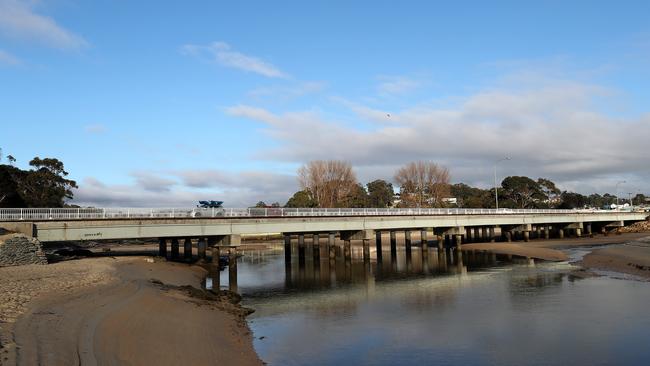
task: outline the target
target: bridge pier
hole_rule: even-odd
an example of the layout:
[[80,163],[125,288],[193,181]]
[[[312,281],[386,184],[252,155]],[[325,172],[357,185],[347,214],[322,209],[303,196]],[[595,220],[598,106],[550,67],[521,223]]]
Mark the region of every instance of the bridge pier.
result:
[[206,251],[207,243],[205,238],[200,238],[198,239],[197,248],[198,258],[201,259],[205,260],[206,258]]
[[167,254],[167,240],[164,238],[159,238],[159,250],[158,255],[161,257],[166,258]]
[[383,255],[382,250],[382,232],[378,229],[375,233],[376,251],[377,262],[381,261]]
[[290,265],[291,263],[292,256],[291,239],[291,235],[289,234],[284,234],[284,247],[285,265]]
[[440,250],[444,250],[444,234],[438,234],[437,237],[437,248],[440,252]]
[[456,249],[457,251],[461,251],[462,243],[462,235],[458,234],[456,234],[455,237],[455,243]]
[[171,257],[173,260],[177,260],[179,256],[179,242],[178,238],[172,238],[171,241]]
[[350,239],[346,239],[345,241],[344,239],[344,249],[343,247],[344,257],[345,261],[351,260],[351,241]]
[[299,235],[298,233],[298,247],[299,265],[304,267],[305,261],[305,249],[304,234],[300,233]]
[[482,241],[481,234],[481,228],[479,227],[474,227],[473,238],[475,243],[476,242],[480,242]]
[[363,239],[363,256],[364,262],[371,260],[370,259],[370,240],[368,239]]
[[407,253],[411,251],[411,232],[410,230],[406,230],[404,231],[405,237],[405,248],[407,252]]
[[184,259],[188,261],[190,261],[192,258],[192,239],[190,238],[186,238],[184,241]]
[[220,260],[220,248],[218,245],[214,245],[213,247],[212,245],[212,262],[213,266],[215,263],[218,267]]
[[395,248],[397,247],[396,232],[393,230],[391,230],[390,233],[390,241],[391,257],[395,258],[397,249]]
[[593,237],[592,226],[592,224],[591,223],[587,223],[586,226],[586,234],[591,237]]
[[312,237],[312,252],[314,263],[319,262],[320,260],[320,238],[318,233],[314,233]]
[[507,229],[504,233],[505,237],[505,241],[508,242],[512,242],[512,238],[513,234],[512,231],[508,230]]
[[564,230],[563,228],[559,228],[558,231],[558,238],[560,239],[564,239]]
[[522,234],[523,234],[523,238],[524,242],[529,242],[530,240],[530,232],[528,231],[523,231]]
[[334,261],[336,258],[336,251],[335,234],[334,232],[330,232],[328,236],[328,247],[329,257],[330,261]]
[[493,243],[496,239],[495,234],[495,228],[494,226],[490,226],[489,229],[489,241]]
[[544,239],[549,240],[550,238],[550,231],[548,225],[547,225],[545,226],[544,227]]
[[472,233],[472,228],[468,227],[465,230],[465,242],[467,243],[471,243],[473,242]]
[[[237,271],[237,249],[234,245],[229,248],[229,290],[233,292],[238,292]],[[231,240],[231,245],[233,245]]]

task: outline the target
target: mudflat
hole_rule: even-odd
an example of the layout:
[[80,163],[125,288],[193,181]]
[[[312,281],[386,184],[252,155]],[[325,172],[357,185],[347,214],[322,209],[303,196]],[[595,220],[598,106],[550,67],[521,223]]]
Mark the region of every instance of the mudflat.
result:
[[584,268],[606,270],[630,274],[648,279],[650,279],[650,240],[638,240],[618,246],[597,249],[586,255],[578,264]]
[[[200,365],[262,365],[252,346],[252,337],[244,319],[247,312],[225,295],[208,299],[201,296],[200,283],[206,272],[201,268],[178,263],[156,262],[144,257],[123,257],[119,258],[93,258],[41,266],[5,268],[0,271],[0,289],[7,287],[15,290],[10,301],[10,316],[3,327],[5,353],[4,360],[5,364],[94,364],[173,365],[185,364]],[[35,269],[40,272],[30,275],[24,275]],[[22,296],[26,299],[18,301],[13,300]]]

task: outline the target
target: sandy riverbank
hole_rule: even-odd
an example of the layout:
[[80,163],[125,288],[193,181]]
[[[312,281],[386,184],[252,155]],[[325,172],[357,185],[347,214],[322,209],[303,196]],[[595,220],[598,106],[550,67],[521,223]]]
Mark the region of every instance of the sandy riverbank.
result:
[[577,264],[587,269],[594,269],[612,271],[630,274],[648,279],[650,280],[650,240],[638,240],[617,246],[597,249],[588,254]]
[[205,292],[191,290],[187,285],[198,289],[205,272],[202,268],[178,263],[152,262],[146,257],[124,257],[120,258],[95,258],[64,262],[45,266],[32,266],[0,268],[0,331],[3,335],[2,364],[30,365],[35,364],[91,364],[176,365],[183,364],[206,365],[257,365],[262,364],[253,349],[251,336],[244,319],[246,311],[232,302],[228,296],[210,296],[206,299]]

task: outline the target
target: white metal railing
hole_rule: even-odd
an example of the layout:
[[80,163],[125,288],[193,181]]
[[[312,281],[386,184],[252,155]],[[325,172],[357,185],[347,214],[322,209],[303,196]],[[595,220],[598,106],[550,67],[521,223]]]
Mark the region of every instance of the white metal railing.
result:
[[626,211],[583,209],[579,210],[565,209],[498,209],[444,208],[205,208],[63,208],[0,208],[0,221],[37,220],[111,219],[142,218],[206,218],[229,217],[284,217],[307,216],[381,216],[404,215],[473,215],[492,214],[504,215],[513,214],[546,214],[605,213],[620,213]]

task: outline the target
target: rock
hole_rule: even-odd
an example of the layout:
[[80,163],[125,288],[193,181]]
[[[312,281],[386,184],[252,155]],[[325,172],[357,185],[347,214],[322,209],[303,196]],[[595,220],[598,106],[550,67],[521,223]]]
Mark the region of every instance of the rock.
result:
[[619,233],[639,233],[650,232],[650,221],[641,221],[625,227],[620,228],[616,231]]
[[16,234],[0,243],[0,267],[7,266],[12,266],[32,264],[47,264],[48,262],[40,241],[34,238],[29,238],[21,234]]

